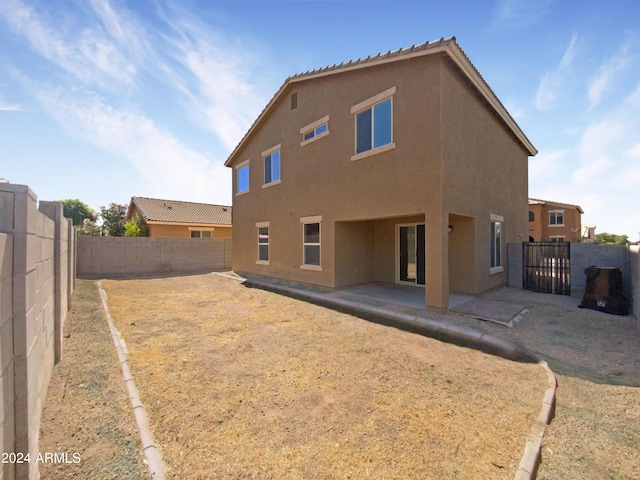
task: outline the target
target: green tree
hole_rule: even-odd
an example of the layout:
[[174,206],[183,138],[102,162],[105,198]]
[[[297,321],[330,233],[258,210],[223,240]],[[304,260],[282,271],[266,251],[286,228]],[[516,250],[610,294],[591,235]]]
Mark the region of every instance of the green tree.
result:
[[96,212],[87,205],[78,199],[65,199],[56,201],[63,203],[63,213],[66,218],[72,219],[73,225],[76,226],[82,226],[85,220],[88,219],[95,222],[96,216]]
[[131,219],[125,222],[124,227],[125,231],[124,235],[127,237],[149,237],[149,228],[145,220],[136,212]]
[[77,231],[81,235],[90,235],[97,236],[101,234],[100,227],[96,223],[98,216],[96,212],[87,205],[78,199],[62,199],[64,200],[57,200],[63,204],[63,213],[66,218],[70,218]]
[[124,236],[125,232],[125,218],[127,209],[127,205],[115,203],[111,202],[108,207],[100,206],[100,216],[102,220],[102,230],[105,235],[112,236]]
[[629,241],[627,235],[618,235],[607,233],[596,234],[596,243],[600,244],[615,245],[626,245]]

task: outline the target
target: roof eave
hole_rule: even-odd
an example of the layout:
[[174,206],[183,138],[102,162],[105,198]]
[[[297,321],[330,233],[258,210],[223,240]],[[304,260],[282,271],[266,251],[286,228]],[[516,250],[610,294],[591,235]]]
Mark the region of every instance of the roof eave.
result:
[[150,220],[146,222],[150,225],[164,225],[181,226],[204,227],[230,227],[233,225],[230,223],[227,224],[223,223],[213,223],[191,222],[178,221],[158,220]]

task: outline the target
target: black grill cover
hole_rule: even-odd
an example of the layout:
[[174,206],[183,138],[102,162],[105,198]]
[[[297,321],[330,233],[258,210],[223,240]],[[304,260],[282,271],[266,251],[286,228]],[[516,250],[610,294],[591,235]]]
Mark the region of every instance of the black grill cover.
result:
[[585,269],[586,283],[585,292],[579,308],[588,308],[612,314],[623,315],[627,315],[627,306],[623,295],[622,274],[620,268],[600,267],[591,266]]

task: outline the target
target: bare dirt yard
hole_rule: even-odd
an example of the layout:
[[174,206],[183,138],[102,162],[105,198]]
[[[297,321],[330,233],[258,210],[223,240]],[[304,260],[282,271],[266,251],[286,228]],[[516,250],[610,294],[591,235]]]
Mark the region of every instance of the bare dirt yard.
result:
[[117,356],[114,348],[96,287],[96,281],[78,281],[78,286],[73,296],[72,307],[65,323],[63,359],[55,368],[49,385],[41,422],[40,453],[66,453],[68,458],[75,460],[74,454],[80,454],[80,462],[44,463],[39,466],[42,479],[95,479],[106,480],[147,478],[139,439]]
[[[129,348],[129,364],[170,478],[182,479],[299,478],[365,478],[512,479],[515,473],[531,426],[540,409],[547,378],[541,366],[511,361],[373,323],[335,311],[239,284],[215,275],[103,282],[113,317]],[[538,303],[513,330],[454,315],[439,317],[521,343],[557,363],[560,371],[556,415],[545,438],[538,479],[640,479],[637,445],[640,441],[640,400],[633,370],[622,364],[617,349],[633,348],[635,340],[626,335],[600,335],[600,346],[591,355],[572,347],[567,335],[542,335],[542,324],[550,318],[560,324],[575,313],[570,305]],[[40,451],[80,451],[82,462],[76,465],[42,466],[43,478],[146,478],[135,436],[135,426],[104,316],[99,314],[100,302],[95,281],[79,281],[66,329],[64,360],[56,367],[43,413]],[[588,356],[598,357],[590,371]],[[627,354],[633,366],[638,354]]]

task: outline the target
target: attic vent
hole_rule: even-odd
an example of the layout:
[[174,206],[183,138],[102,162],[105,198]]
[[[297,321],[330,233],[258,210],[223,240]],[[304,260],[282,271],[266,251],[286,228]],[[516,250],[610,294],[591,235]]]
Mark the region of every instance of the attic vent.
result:
[[291,94],[291,110],[297,108],[298,104],[298,92],[295,92]]

